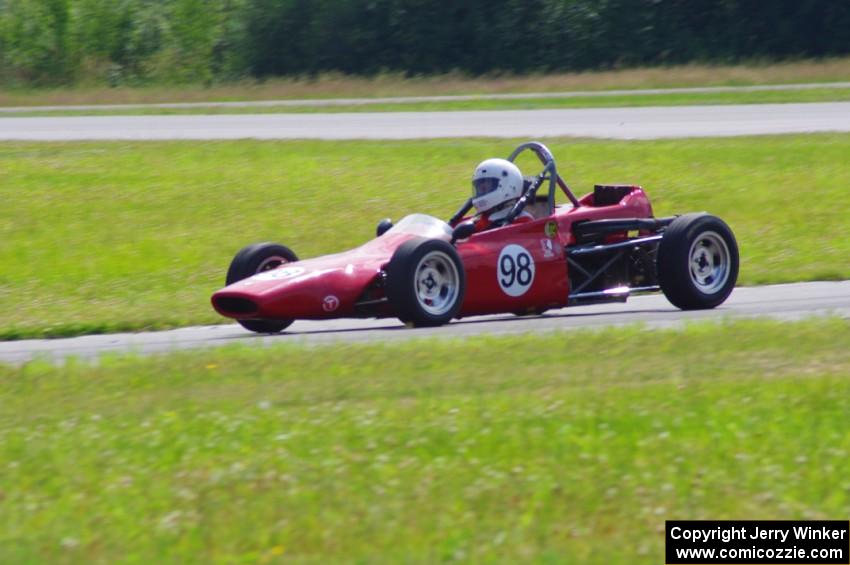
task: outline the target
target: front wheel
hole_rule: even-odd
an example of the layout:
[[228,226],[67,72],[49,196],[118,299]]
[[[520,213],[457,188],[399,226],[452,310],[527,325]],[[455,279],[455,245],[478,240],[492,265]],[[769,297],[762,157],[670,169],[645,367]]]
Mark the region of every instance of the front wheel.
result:
[[465,274],[461,260],[455,248],[444,240],[430,239],[416,239],[404,243],[394,253],[386,269],[386,291],[389,302],[401,321],[421,327],[426,326],[438,326],[447,323],[459,313],[465,293]]
[[[283,264],[298,261],[296,254],[285,246],[273,243],[260,243],[246,246],[236,254],[229,267],[226,278],[226,286],[259,273],[278,268]],[[278,333],[292,324],[293,320],[284,320],[253,319],[236,321],[246,329],[258,333]]]
[[672,304],[683,310],[715,308],[726,300],[735,286],[739,270],[739,255],[737,243],[731,229],[720,219],[704,212],[679,216],[667,228],[659,245],[657,261],[658,280],[662,291]]

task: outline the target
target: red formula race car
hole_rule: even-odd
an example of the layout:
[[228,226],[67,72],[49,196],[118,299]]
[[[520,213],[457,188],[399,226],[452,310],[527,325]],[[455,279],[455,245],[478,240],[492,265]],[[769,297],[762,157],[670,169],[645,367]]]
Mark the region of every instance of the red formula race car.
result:
[[[468,200],[448,222],[422,214],[408,215],[395,225],[386,219],[379,224],[375,238],[349,251],[302,261],[286,246],[270,243],[250,244],[235,256],[226,275],[226,287],[212,295],[212,305],[221,315],[235,319],[248,330],[264,333],[279,332],[298,319],[323,319],[345,317],[395,317],[413,326],[434,326],[467,316],[499,313],[536,314],[570,305],[624,301],[632,294],[662,291],[672,304],[682,309],[714,308],[726,300],[736,283],[739,265],[738,249],[733,233],[721,219],[703,212],[657,219],[642,187],[629,185],[596,185],[592,192],[578,199],[557,172],[556,163],[550,151],[540,142],[528,142],[517,147],[507,160],[513,162],[522,151],[534,152],[543,166],[538,176],[524,178],[523,193],[499,226],[478,232],[468,216],[473,200]],[[560,188],[568,202],[556,206],[556,193]]]

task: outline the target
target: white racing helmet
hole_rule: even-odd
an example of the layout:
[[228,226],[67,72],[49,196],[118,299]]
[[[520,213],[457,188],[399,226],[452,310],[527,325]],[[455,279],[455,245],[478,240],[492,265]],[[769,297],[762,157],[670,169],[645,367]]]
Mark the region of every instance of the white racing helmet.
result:
[[479,213],[484,213],[506,202],[517,199],[522,195],[523,183],[523,177],[518,167],[511,162],[504,159],[494,158],[483,161],[476,167],[472,179],[473,191],[472,204]]

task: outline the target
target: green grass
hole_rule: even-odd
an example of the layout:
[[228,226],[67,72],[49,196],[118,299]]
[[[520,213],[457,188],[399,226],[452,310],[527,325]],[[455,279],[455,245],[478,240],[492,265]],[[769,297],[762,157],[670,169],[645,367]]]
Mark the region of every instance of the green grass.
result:
[[[400,142],[274,142],[2,143],[0,149],[0,334],[3,339],[173,327],[222,321],[210,308],[208,296],[222,284],[229,261],[241,247],[251,242],[273,240],[290,246],[303,258],[351,248],[372,237],[377,220],[419,211],[447,218],[468,195],[470,170],[483,158],[508,154],[515,140],[439,140]],[[846,203],[850,134],[636,142],[548,140],[566,179],[581,195],[596,182],[633,182],[645,186],[659,215],[705,210],[725,218],[739,238],[742,260],[740,280],[743,284],[850,278],[850,218]],[[530,161],[520,162],[531,175]]]
[[326,106],[309,105],[297,106],[239,107],[221,107],[165,108],[157,107],[118,109],[63,110],[38,110],[10,113],[0,113],[0,117],[72,116],[91,115],[249,114],[266,113],[309,113],[443,111],[557,109],[599,107],[627,107],[720,104],[746,104],[845,101],[850,100],[850,88],[821,88],[808,90],[788,90],[744,92],[686,93],[660,94],[635,94],[611,96],[589,96],[515,99],[505,100],[473,100]]
[[16,106],[229,101],[295,99],[360,98],[464,94],[584,91],[712,86],[741,86],[774,84],[803,84],[841,82],[850,79],[850,57],[777,62],[756,61],[734,65],[717,65],[695,64],[571,73],[519,75],[499,74],[472,77],[461,73],[409,77],[399,73],[383,73],[370,77],[344,75],[332,73],[316,75],[208,85],[158,85],[112,88],[82,85],[74,87],[51,88],[0,89],[0,106]]
[[44,364],[0,368],[0,562],[44,562],[351,562],[662,563],[664,519],[835,519],[850,514],[850,326],[846,320],[822,319],[789,324],[756,321],[697,325],[678,331],[647,331],[640,328],[386,345],[339,345],[323,348],[230,348],[149,358],[108,358],[95,367],[75,363],[59,368]]

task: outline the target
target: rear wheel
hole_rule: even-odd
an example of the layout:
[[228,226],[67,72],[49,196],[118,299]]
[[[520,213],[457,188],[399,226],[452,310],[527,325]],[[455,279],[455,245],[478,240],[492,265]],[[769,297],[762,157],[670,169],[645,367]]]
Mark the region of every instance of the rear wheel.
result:
[[463,301],[465,289],[465,274],[461,260],[453,246],[442,240],[415,239],[404,243],[395,252],[386,269],[387,279],[386,284],[387,298],[401,321],[418,326],[437,326],[447,323],[458,314]]
[[[294,252],[285,246],[273,243],[260,243],[246,246],[236,254],[229,267],[226,278],[226,286],[259,273],[277,268],[283,264],[299,260]],[[251,320],[237,320],[238,323],[248,330],[259,333],[278,333],[290,325],[294,320],[283,320],[253,319]]]
[[676,218],[667,228],[659,245],[657,263],[659,284],[664,294],[672,304],[684,310],[713,308],[724,302],[732,291],[736,283],[739,269],[739,255],[736,240],[731,230],[720,218],[707,214],[688,214]]

